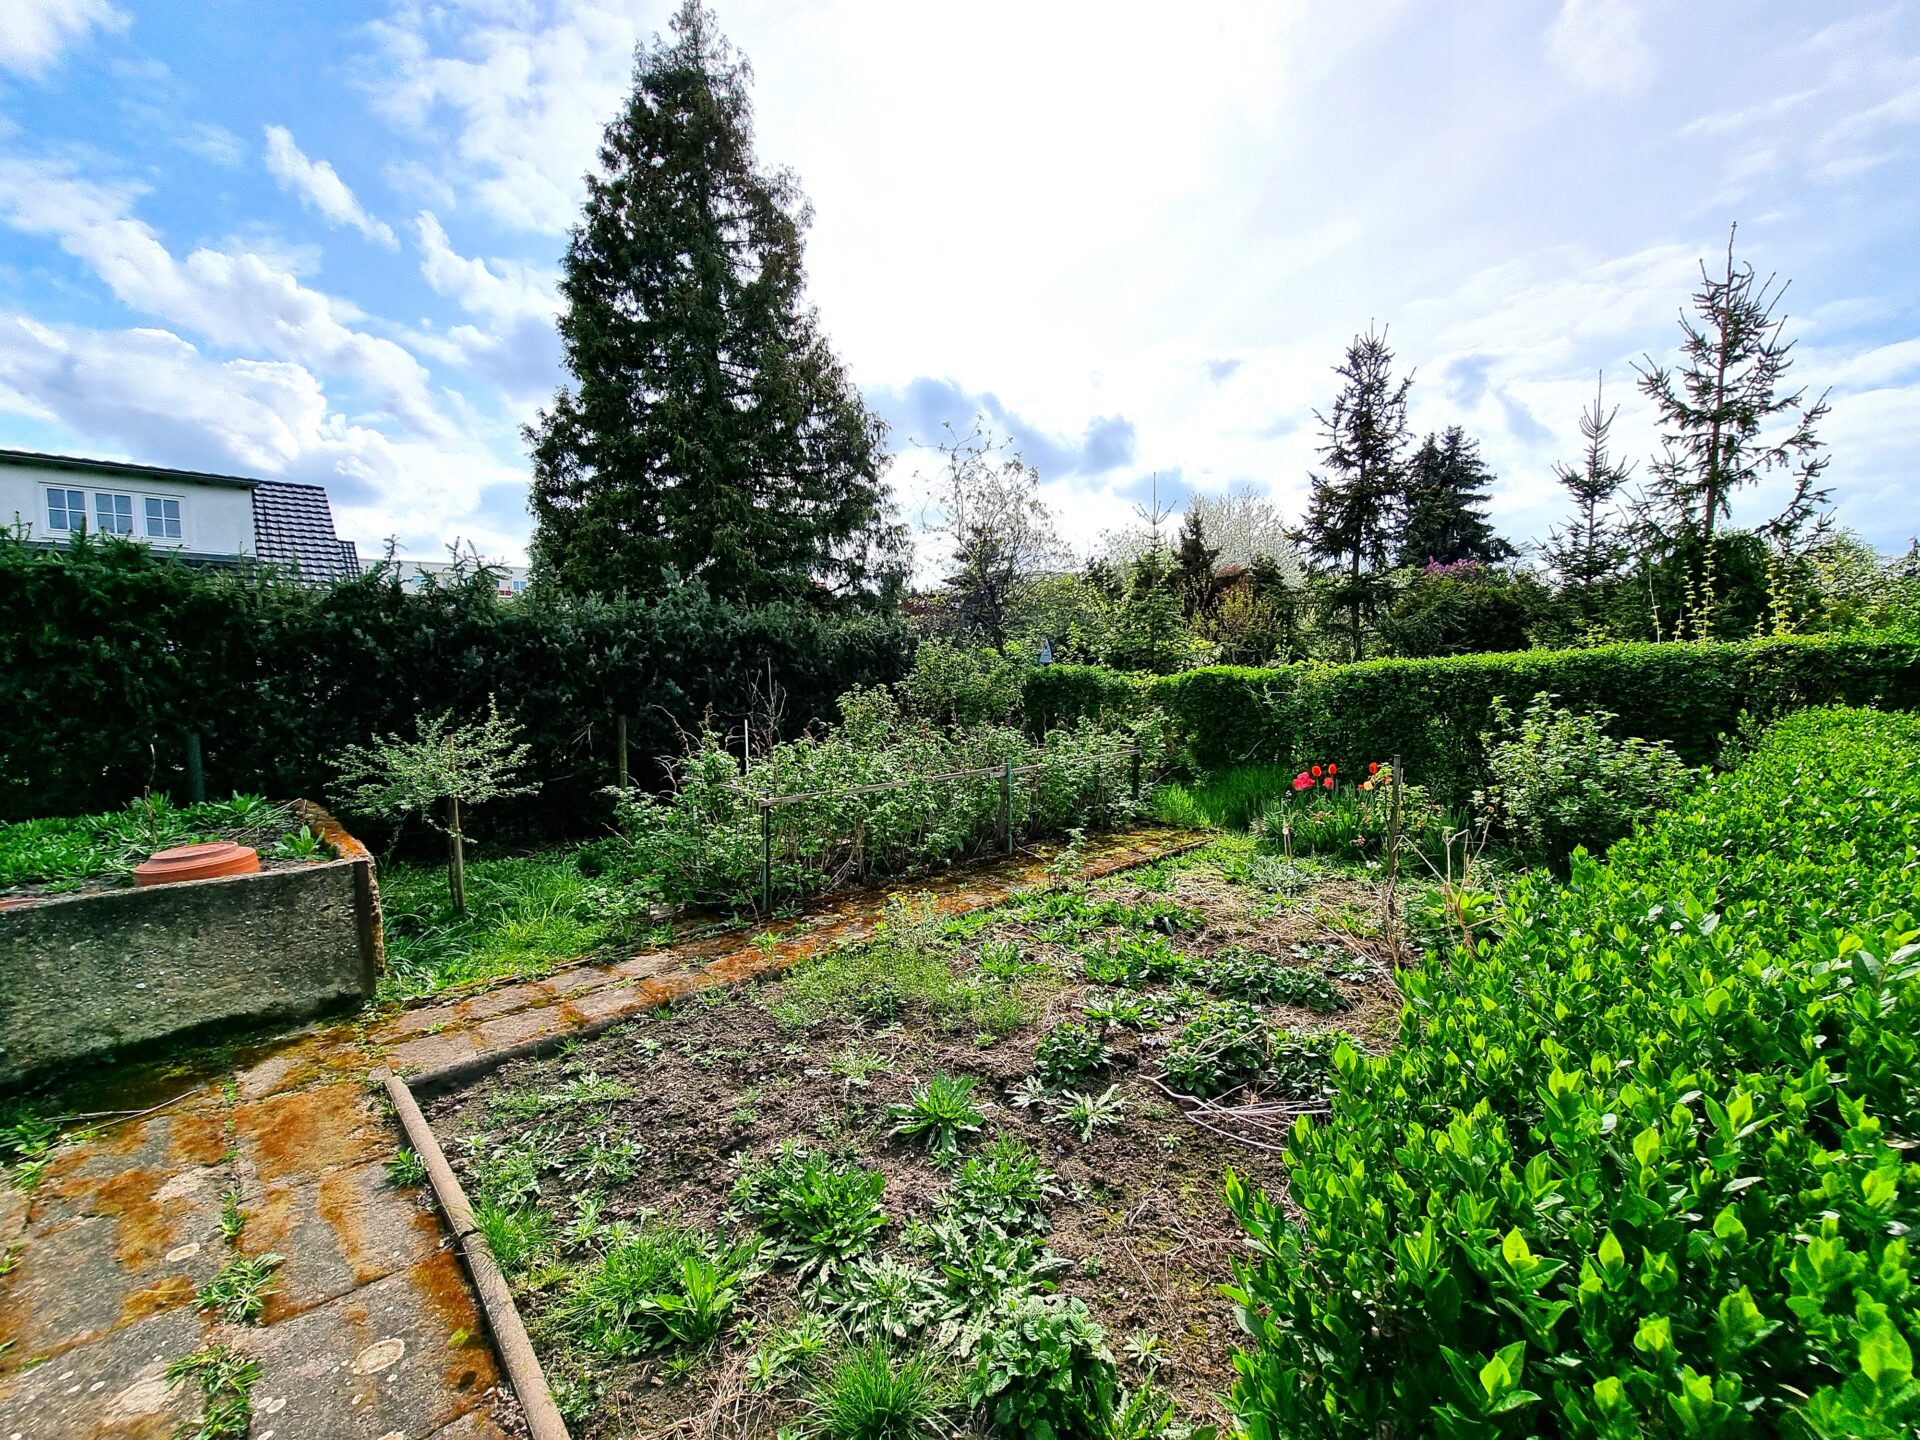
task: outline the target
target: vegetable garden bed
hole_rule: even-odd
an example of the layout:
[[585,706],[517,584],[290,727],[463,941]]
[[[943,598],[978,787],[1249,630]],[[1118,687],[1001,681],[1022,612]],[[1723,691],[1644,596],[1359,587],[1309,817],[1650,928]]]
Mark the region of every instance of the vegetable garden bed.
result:
[[[1284,862],[1232,840],[1117,877],[942,923],[898,905],[880,939],[824,955],[752,990],[714,990],[546,1059],[518,1062],[428,1108],[528,1323],[561,1406],[578,1435],[814,1433],[846,1437],[947,1432],[1143,1436],[1220,1422],[1238,1325],[1219,1288],[1244,1245],[1221,1199],[1225,1168],[1277,1185],[1277,1155],[1231,1138],[1236,1116],[1320,1105],[1341,1033],[1370,1049],[1389,1040],[1400,1009],[1367,872]],[[1194,1095],[1210,1097],[1206,1128],[1189,1117]]]

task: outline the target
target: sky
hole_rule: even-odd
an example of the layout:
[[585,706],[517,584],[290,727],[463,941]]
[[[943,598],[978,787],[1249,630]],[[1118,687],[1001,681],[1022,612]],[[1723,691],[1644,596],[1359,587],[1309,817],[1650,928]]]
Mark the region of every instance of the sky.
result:
[[[941,428],[985,416],[1038,470],[1066,537],[1086,552],[1144,502],[1251,484],[1298,518],[1342,349],[1357,331],[1384,326],[1412,387],[1415,430],[1464,425],[1499,475],[1491,507],[1503,532],[1535,539],[1564,516],[1552,465],[1579,456],[1578,418],[1602,373],[1625,455],[1650,455],[1656,429],[1632,366],[1673,358],[1679,309],[1737,221],[1740,254],[1785,279],[1798,382],[1832,393],[1830,478],[1840,522],[1889,551],[1920,530],[1920,6],[1621,0],[1375,0],[1367,5],[1228,0],[1197,4],[714,0],[721,27],[752,62],[760,160],[794,170],[813,205],[807,272],[826,333],[890,432],[891,477],[909,519],[921,516]],[[525,556],[529,467],[520,431],[565,379],[553,324],[556,275],[601,130],[628,91],[634,47],[667,27],[663,0],[6,1],[0,21],[0,445],[324,483],[343,537],[428,558],[458,539],[502,560]],[[1771,514],[1765,487],[1742,498],[1737,520]]]

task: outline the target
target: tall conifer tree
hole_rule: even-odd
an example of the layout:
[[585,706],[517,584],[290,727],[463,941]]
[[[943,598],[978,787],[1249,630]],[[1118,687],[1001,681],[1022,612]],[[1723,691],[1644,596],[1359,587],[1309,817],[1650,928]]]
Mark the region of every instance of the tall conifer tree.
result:
[[1408,468],[1405,496],[1405,514],[1399,541],[1399,558],[1401,565],[1451,564],[1467,560],[1492,564],[1514,557],[1516,549],[1496,532],[1484,513],[1494,476],[1478,452],[1478,445],[1458,426],[1450,426],[1440,437],[1429,433]]
[[1329,606],[1346,614],[1352,659],[1362,658],[1367,617],[1378,606],[1383,588],[1378,572],[1385,565],[1400,524],[1405,488],[1406,405],[1412,377],[1395,382],[1392,373],[1393,354],[1384,335],[1370,332],[1353,340],[1336,372],[1345,382],[1329,414],[1314,413],[1323,431],[1322,456],[1326,473],[1313,475],[1302,535],[1311,556],[1342,575],[1326,594]]
[[672,21],[673,38],[639,51],[630,100],[608,128],[564,262],[560,330],[572,381],[525,432],[533,457],[534,562],[542,578],[568,591],[652,593],[693,576],[722,598],[760,600],[828,591],[859,592],[873,583],[901,542],[880,478],[885,433],[832,353],[804,296],[802,236],[811,214],[792,174],[761,170],[754,155],[748,69],[697,0],[686,0]]
[[1580,429],[1588,447],[1579,467],[1556,464],[1555,475],[1574,501],[1575,511],[1570,525],[1552,532],[1544,548],[1545,556],[1563,584],[1574,593],[1584,613],[1591,618],[1601,587],[1618,574],[1627,554],[1619,522],[1608,513],[1614,497],[1631,474],[1632,466],[1619,463],[1610,453],[1610,431],[1619,407],[1608,410],[1604,405],[1603,378],[1597,381],[1595,401],[1581,416]]

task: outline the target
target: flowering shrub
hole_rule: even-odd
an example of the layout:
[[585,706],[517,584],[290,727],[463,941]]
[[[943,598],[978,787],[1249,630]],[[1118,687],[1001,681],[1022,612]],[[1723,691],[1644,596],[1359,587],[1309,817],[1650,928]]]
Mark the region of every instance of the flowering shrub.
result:
[[1341,1049],[1329,1118],[1296,1126],[1287,1152],[1289,1205],[1228,1179],[1229,1201],[1254,1244],[1234,1289],[1250,1334],[1231,1399],[1247,1437],[1670,1437],[1911,1435],[1920,1418],[1912,1355],[1920,1340],[1920,1292],[1907,1234],[1920,1219],[1920,1169],[1909,1143],[1920,1121],[1920,905],[1912,867],[1920,842],[1920,719],[1825,710],[1783,720],[1739,770],[1710,781],[1599,861],[1576,857],[1568,885],[1527,878],[1508,894],[1503,935],[1401,973],[1408,1000],[1398,1048],[1376,1059]]

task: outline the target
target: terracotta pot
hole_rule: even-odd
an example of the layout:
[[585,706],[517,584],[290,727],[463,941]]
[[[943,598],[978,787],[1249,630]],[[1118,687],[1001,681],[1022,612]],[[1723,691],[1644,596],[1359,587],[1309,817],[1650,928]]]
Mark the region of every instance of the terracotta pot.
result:
[[256,850],[230,842],[208,842],[169,849],[157,853],[134,869],[135,886],[146,886],[258,872],[261,868]]

